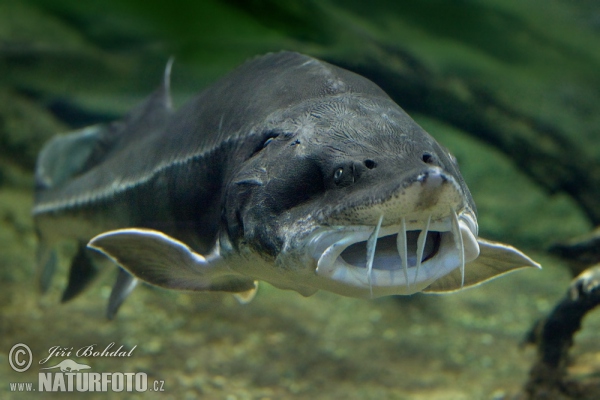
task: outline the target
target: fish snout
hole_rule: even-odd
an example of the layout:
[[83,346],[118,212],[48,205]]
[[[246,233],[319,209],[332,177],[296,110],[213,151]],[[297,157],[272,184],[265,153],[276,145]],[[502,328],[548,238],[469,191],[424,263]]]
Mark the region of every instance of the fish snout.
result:
[[416,181],[421,183],[421,184],[430,188],[435,188],[439,187],[448,182],[448,177],[440,167],[434,166],[435,167],[430,167],[416,177]]
[[380,215],[384,215],[383,226],[399,224],[403,217],[410,221],[422,221],[430,217],[435,221],[448,218],[449,210],[453,209],[458,211],[464,209],[468,202],[457,180],[450,174],[438,166],[429,166],[393,179],[387,179],[383,182],[376,182],[346,195],[344,200],[333,207],[327,218],[327,222],[332,225],[375,225]]

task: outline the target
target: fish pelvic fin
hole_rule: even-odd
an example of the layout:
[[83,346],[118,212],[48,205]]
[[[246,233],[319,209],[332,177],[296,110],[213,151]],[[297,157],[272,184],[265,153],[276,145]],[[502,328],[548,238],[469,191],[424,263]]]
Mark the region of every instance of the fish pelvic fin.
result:
[[463,288],[472,287],[507,273],[520,269],[530,267],[541,269],[541,266],[519,250],[511,246],[501,243],[479,238],[477,240],[480,250],[479,256],[474,260],[466,264],[464,271],[464,286],[461,285],[462,277],[461,271],[458,269],[432,283],[430,286],[422,291],[426,293],[445,293],[457,291]]
[[47,292],[51,284],[53,276],[57,268],[58,262],[58,257],[56,248],[50,248],[43,243],[39,245],[37,252],[38,276],[38,280],[40,291],[43,293]]
[[112,288],[108,303],[106,315],[109,320],[113,320],[118,310],[128,296],[133,290],[137,286],[138,280],[127,271],[119,267],[116,280]]
[[251,289],[243,292],[233,293],[234,298],[241,304],[247,304],[251,302],[254,298],[258,290],[258,281],[254,281],[254,287]]
[[85,242],[79,244],[77,252],[71,262],[68,283],[62,295],[61,302],[67,302],[81,293],[94,279],[97,275],[99,270],[98,261],[99,254],[96,251],[86,248]]
[[87,245],[103,253],[128,272],[135,277],[149,284],[169,289],[196,291],[220,291],[236,293],[241,293],[243,297],[249,297],[250,292],[257,290],[254,279],[237,274],[229,269],[220,256],[214,255],[207,258],[195,252],[188,246],[182,242],[159,231],[135,228],[128,228],[103,233],[95,237]]

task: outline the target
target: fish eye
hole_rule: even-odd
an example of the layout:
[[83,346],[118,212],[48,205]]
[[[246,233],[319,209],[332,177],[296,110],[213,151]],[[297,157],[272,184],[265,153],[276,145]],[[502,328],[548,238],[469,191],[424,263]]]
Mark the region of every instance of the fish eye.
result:
[[337,185],[338,184],[340,183],[343,176],[344,171],[343,168],[338,168],[334,173],[334,177],[333,175],[334,181]]

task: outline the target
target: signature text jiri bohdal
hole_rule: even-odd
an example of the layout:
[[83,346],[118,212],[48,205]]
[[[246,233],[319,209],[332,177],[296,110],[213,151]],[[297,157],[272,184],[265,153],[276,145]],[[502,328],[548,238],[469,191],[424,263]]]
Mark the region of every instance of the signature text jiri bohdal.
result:
[[44,364],[54,357],[69,357],[73,356],[82,357],[130,357],[137,346],[136,345],[128,351],[124,349],[122,344],[117,348],[113,350],[115,346],[115,342],[112,342],[103,349],[96,344],[88,345],[80,348],[75,351],[73,347],[68,347],[54,346],[50,348],[48,357],[40,360],[38,364]]

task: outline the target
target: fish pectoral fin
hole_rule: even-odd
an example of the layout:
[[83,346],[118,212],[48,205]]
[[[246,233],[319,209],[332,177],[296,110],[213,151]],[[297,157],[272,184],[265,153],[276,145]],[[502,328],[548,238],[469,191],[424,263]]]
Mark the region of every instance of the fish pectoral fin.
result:
[[422,291],[426,293],[441,293],[457,291],[463,288],[472,287],[496,277],[518,269],[529,267],[541,268],[541,266],[519,250],[511,246],[501,243],[478,238],[478,242],[480,250],[479,256],[474,260],[468,263],[465,268],[464,286],[461,287],[461,272],[457,269],[445,276],[433,282],[430,286]]
[[187,245],[159,231],[135,228],[128,228],[103,233],[90,240],[88,246],[105,254],[124,269],[137,278],[147,283],[157,286],[170,289],[198,291],[210,291],[245,292],[255,288],[254,280],[230,271],[220,257],[213,257],[210,261],[201,255],[195,252]]

